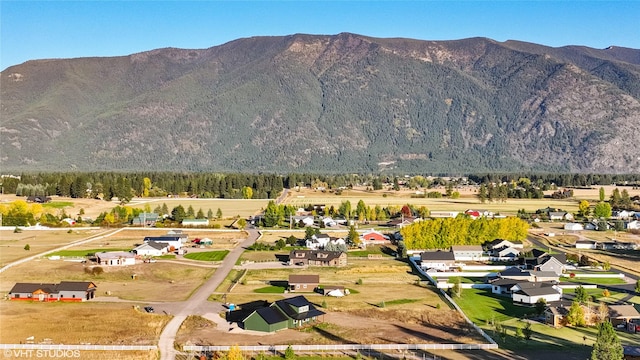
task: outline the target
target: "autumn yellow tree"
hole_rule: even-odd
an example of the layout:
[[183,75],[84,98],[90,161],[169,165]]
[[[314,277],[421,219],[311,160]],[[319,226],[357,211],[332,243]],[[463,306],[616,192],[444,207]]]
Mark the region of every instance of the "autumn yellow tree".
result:
[[227,351],[226,359],[229,360],[243,360],[243,356],[242,352],[239,347],[240,346],[235,345],[230,347],[228,353]]

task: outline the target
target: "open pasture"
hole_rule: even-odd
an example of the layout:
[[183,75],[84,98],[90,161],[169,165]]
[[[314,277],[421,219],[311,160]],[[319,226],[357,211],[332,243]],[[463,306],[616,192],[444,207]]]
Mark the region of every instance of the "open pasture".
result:
[[[26,230],[16,234],[13,230],[0,230],[0,267],[4,266],[11,262],[53,249],[97,234],[102,230],[85,230],[73,231],[70,233],[66,230],[59,229],[57,230]],[[30,250],[23,249],[28,243]]]
[[194,266],[172,262],[142,263],[130,266],[102,266],[104,272],[98,276],[85,272],[85,268],[92,268],[81,263],[58,260],[49,260],[45,258],[31,261],[11,268],[4,272],[0,281],[0,291],[6,293],[18,282],[52,283],[62,281],[91,281],[97,284],[97,291],[96,296],[110,296],[128,300],[145,301],[179,301],[184,300],[214,272],[214,268]]
[[156,345],[163,328],[171,317],[159,314],[148,314],[134,308],[133,304],[87,302],[79,303],[48,303],[17,301],[1,301],[0,310],[2,317],[0,324],[0,331],[3,343],[24,343],[27,338],[33,336],[36,344],[47,340],[54,344],[79,344],[83,343],[107,345]]
[[412,198],[411,195],[415,192],[403,191],[394,192],[384,191],[370,192],[362,190],[346,190],[339,194],[304,189],[299,192],[291,192],[284,202],[285,204],[300,207],[311,204],[323,204],[327,206],[333,206],[337,209],[343,201],[349,201],[354,209],[359,201],[363,200],[366,205],[372,207],[378,205],[382,207],[401,206],[409,204],[419,207],[424,206],[432,211],[464,211],[468,209],[484,209],[504,215],[515,215],[517,211],[524,208],[527,212],[533,212],[539,209],[549,207],[562,209],[571,212],[577,212],[579,200],[573,199],[562,200],[548,199],[508,199],[504,202],[489,202],[481,203],[474,195],[464,196],[457,199],[439,198]]
[[170,212],[175,206],[182,205],[186,209],[191,205],[196,212],[201,208],[206,215],[210,208],[215,216],[218,208],[221,210],[223,218],[231,218],[236,216],[247,217],[258,214],[260,210],[265,208],[270,200],[268,199],[209,199],[187,198],[136,198],[128,205],[137,208],[143,209],[147,204],[152,210],[159,206],[166,204]]

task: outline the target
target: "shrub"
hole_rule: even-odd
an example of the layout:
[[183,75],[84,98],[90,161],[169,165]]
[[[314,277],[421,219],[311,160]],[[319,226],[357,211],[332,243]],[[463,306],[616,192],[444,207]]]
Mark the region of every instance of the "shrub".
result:
[[24,246],[24,250],[30,251],[28,250],[30,250],[30,246],[31,245],[27,244]]
[[97,266],[93,268],[92,273],[95,276],[101,275],[104,271],[103,267]]
[[363,281],[360,277],[356,282],[357,285],[362,285],[363,283]]

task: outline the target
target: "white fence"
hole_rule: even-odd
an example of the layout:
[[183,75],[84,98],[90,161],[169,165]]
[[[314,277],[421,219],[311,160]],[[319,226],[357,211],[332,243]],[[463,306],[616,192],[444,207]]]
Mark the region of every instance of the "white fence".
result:
[[96,351],[148,351],[157,350],[157,345],[81,345],[73,345],[51,344],[0,344],[0,349],[5,350],[73,350]]
[[[365,351],[369,350],[382,351],[399,351],[422,350],[478,350],[495,349],[499,347],[494,343],[490,344],[459,344],[455,343],[449,344],[443,344],[345,344],[323,345],[291,345],[292,350],[300,352],[327,351]],[[285,351],[290,345],[259,345],[261,346],[239,346],[240,351],[255,352],[268,352]],[[191,352],[201,352],[228,351],[232,345],[208,346],[188,346],[184,345],[182,351]]]

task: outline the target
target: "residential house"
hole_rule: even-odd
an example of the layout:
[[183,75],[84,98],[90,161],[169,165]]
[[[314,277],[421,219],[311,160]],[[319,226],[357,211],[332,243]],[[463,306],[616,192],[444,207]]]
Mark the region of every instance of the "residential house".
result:
[[[539,271],[549,271],[553,272],[559,276],[564,272],[565,266],[565,262],[561,262],[558,257],[550,255],[544,258],[544,261],[534,267],[534,270]],[[565,260],[566,262],[566,255]]]
[[501,239],[496,239],[486,244],[487,249],[490,250],[500,250],[505,248],[509,248],[522,249],[524,248],[522,241],[512,241]]
[[545,323],[554,327],[557,328],[564,326],[566,323],[565,319],[569,312],[569,310],[563,303],[558,305],[553,305],[546,308],[544,313],[545,319]]
[[10,300],[23,300],[49,302],[53,301],[72,302],[79,302],[89,300],[94,298],[97,286],[92,282],[63,281],[57,284],[18,283],[16,283],[9,293]]
[[161,242],[150,241],[142,244],[134,248],[132,251],[139,256],[145,257],[148,256],[161,256],[165,254],[169,251],[169,245]]
[[319,275],[304,275],[292,274],[289,275],[288,286],[289,291],[294,292],[312,292],[318,287],[319,283]]
[[491,285],[492,293],[499,295],[505,295],[511,297],[511,288],[517,284],[520,280],[516,280],[507,278],[498,278],[490,281],[489,284]]
[[533,305],[540,299],[544,299],[548,303],[554,301],[559,301],[562,297],[562,291],[554,284],[542,282],[533,283],[529,282],[525,282],[514,285],[511,290],[512,294],[512,299],[514,303],[528,304]]
[[333,227],[337,226],[337,222],[330,217],[323,217],[321,221],[325,227]]
[[431,211],[429,215],[432,218],[455,218],[459,215],[459,211]]
[[640,221],[636,220],[634,220],[627,223],[627,229],[630,230],[640,230]]
[[420,266],[424,269],[434,269],[442,271],[447,271],[455,266],[455,260],[453,252],[437,251],[432,251],[430,252],[422,252],[420,256],[421,256],[421,262]]
[[609,305],[609,318],[613,325],[615,326],[622,323],[627,323],[631,320],[636,320],[640,319],[640,314],[633,305]]
[[292,265],[325,266],[347,266],[347,254],[344,252],[317,250],[291,250],[289,258],[289,264]]
[[184,236],[174,235],[167,235],[163,236],[151,236],[145,237],[143,241],[151,243],[152,242],[160,243],[164,243],[168,245],[169,249],[168,251],[174,251],[180,249],[184,243]]
[[480,245],[455,245],[450,247],[456,261],[467,260],[467,261],[472,260],[479,260],[482,256],[484,252]]
[[519,268],[515,267],[510,267],[498,273],[498,277],[505,279],[508,279],[520,281],[534,281],[534,278],[530,271],[523,270]]
[[367,231],[360,235],[360,239],[362,244],[366,246],[367,245],[381,244],[385,244],[390,242],[390,237],[372,229]]
[[150,227],[154,227],[159,219],[159,215],[155,213],[140,213],[138,216],[134,217],[132,221],[132,225],[137,226]]
[[183,227],[205,227],[209,226],[209,220],[207,219],[183,219],[181,223]]
[[301,224],[305,227],[313,226],[315,222],[314,221],[314,217],[311,215],[302,215],[298,216],[294,216],[290,219],[297,224]]
[[250,330],[266,332],[272,332],[288,328],[295,328],[303,326],[308,323],[317,321],[318,317],[325,313],[319,310],[303,296],[297,296],[290,298],[276,301],[268,307],[260,308],[254,311],[242,320],[244,330]]
[[330,242],[331,238],[328,234],[316,234],[312,235],[311,239],[306,240],[305,243],[306,247],[313,250],[324,249],[325,246]]
[[517,249],[512,247],[509,247],[498,250],[494,250],[492,254],[493,256],[501,258],[517,258],[520,254],[520,249]]
[[98,252],[95,254],[97,261],[99,265],[108,266],[122,266],[135,265],[135,254],[130,252],[118,251],[114,251],[112,252]]
[[403,216],[401,217],[392,219],[385,224],[390,227],[402,228],[402,227],[413,224],[415,222],[420,221],[423,219],[415,217]]
[[566,223],[564,226],[564,230],[571,231],[580,231],[584,230],[584,228],[582,224],[578,223]]
[[560,221],[565,220],[569,221],[573,220],[573,215],[570,213],[563,211],[549,211],[548,216],[549,216],[549,220],[554,221]]
[[577,240],[575,243],[575,248],[578,249],[596,249],[596,243],[595,241],[587,240]]

